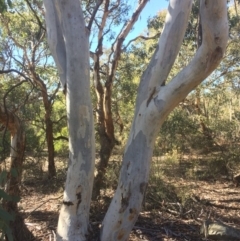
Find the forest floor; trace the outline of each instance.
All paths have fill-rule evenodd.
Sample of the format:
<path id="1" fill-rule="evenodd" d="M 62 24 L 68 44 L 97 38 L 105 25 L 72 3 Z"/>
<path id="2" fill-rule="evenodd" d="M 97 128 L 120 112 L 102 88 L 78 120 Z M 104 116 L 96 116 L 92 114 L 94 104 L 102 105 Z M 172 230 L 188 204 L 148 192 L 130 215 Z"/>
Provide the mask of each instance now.
<path id="1" fill-rule="evenodd" d="M 162 162 L 157 158 L 153 160 L 150 182 L 147 191 L 143 209 L 133 229 L 129 241 L 143 241 L 141 240 L 157 241 L 190 240 L 188 241 L 208 240 L 200 232 L 200 227 L 205 220 L 221 221 L 221 222 L 240 229 L 240 187 L 236 187 L 222 168 L 217 167 L 217 172 L 212 170 L 213 166 L 206 162 L 199 160 L 195 161 L 195 166 L 187 161 L 170 163 Z M 22 188 L 22 196 L 19 204 L 19 208 L 25 220 L 25 224 L 35 237 L 35 241 L 53 241 L 56 231 L 58 215 L 62 200 L 62 196 L 65 178 L 66 166 L 60 158 L 57 162 L 58 175 L 52 179 L 47 178 L 46 168 L 41 161 L 35 161 L 28 159 L 25 164 L 24 178 Z M 102 194 L 102 199 L 92 202 L 90 218 L 92 230 L 92 241 L 97 240 L 102 220 L 112 197 L 114 188 L 116 187 L 119 164 L 116 159 L 111 161 L 111 169 L 108 173 L 108 185 Z"/>

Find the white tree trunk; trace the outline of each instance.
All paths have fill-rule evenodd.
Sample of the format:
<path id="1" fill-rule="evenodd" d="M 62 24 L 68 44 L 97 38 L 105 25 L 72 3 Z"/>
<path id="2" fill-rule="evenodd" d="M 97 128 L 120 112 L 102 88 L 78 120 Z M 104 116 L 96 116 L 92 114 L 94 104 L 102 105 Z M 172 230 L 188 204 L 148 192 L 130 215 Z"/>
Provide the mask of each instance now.
<path id="1" fill-rule="evenodd" d="M 221 61 L 227 44 L 228 36 L 227 7 L 227 0 L 219 0 L 217 5 L 215 0 L 202 0 L 200 7 L 203 31 L 202 44 L 192 61 L 166 86 L 160 86 L 167 78 L 178 52 L 186 29 L 188 18 L 191 8 L 192 0 L 170 0 L 169 12 L 166 18 L 166 23 L 157 48 L 153 57 L 147 69 L 143 74 L 138 92 L 135 114 L 128 143 L 125 150 L 119 183 L 113 199 L 103 222 L 101 233 L 101 240 L 105 241 L 126 240 L 136 221 L 141 208 L 143 197 L 148 181 L 150 161 L 151 160 L 155 139 L 161 125 L 167 116 L 181 100 L 213 71 Z"/>
<path id="2" fill-rule="evenodd" d="M 225 51 L 228 37 L 227 6 L 227 0 L 210 0 L 201 0 L 200 8 L 202 23 L 202 44 L 191 62 L 165 86 L 161 86 L 168 76 L 180 48 L 188 22 L 192 0 L 170 0 L 169 8 L 165 26 L 156 50 L 148 67 L 141 78 L 136 105 L 134 118 L 128 142 L 125 151 L 118 187 L 102 225 L 101 236 L 101 241 L 120 241 L 127 240 L 130 232 L 136 221 L 141 208 L 144 193 L 148 182 L 150 162 L 156 137 L 160 127 L 167 116 L 179 102 L 214 70 L 220 62 Z M 87 239 L 88 219 L 93 180 L 94 158 L 93 118 L 90 98 L 89 77 L 89 56 L 88 33 L 85 29 L 85 25 L 79 0 L 44 0 L 49 44 L 61 76 L 61 80 L 67 91 L 67 109 L 69 128 L 69 146 L 70 150 L 69 165 L 63 204 L 60 214 L 58 226 L 58 240 L 80 241 Z"/>
<path id="3" fill-rule="evenodd" d="M 94 173 L 95 149 L 94 134 L 93 117 L 90 94 L 90 86 L 89 41 L 89 33 L 85 28 L 85 24 L 79 0 L 45 0 L 44 3 L 46 10 L 46 19 L 48 34 L 48 41 L 51 48 L 56 48 L 52 51 L 55 60 L 58 59 L 58 69 L 62 74 L 66 69 L 66 83 L 63 83 L 66 87 L 67 114 L 69 131 L 69 148 L 70 150 L 67 177 L 62 206 L 59 217 L 57 233 L 57 240 L 63 240 L 80 241 L 87 239 L 89 218 L 89 213 Z M 58 49 L 59 44 L 63 47 Z"/>

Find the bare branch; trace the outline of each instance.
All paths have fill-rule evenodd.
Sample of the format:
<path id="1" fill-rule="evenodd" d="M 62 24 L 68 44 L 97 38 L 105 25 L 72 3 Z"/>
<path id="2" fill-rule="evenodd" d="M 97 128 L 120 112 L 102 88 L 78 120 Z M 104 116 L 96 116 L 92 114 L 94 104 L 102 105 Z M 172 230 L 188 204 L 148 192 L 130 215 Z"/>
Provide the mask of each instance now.
<path id="1" fill-rule="evenodd" d="M 35 10 L 33 8 L 30 2 L 28 1 L 30 0 L 25 0 L 27 4 L 33 13 L 37 21 L 40 28 L 40 32 L 42 28 L 44 31 L 46 31 L 46 29 L 43 25 Z"/>
<path id="2" fill-rule="evenodd" d="M 99 8 L 103 2 L 103 0 L 98 0 L 98 1 L 94 9 L 90 19 L 89 22 L 88 26 L 87 27 L 90 33 L 92 25 L 95 18 L 97 12 Z"/>
<path id="3" fill-rule="evenodd" d="M 118 0 L 116 4 L 109 10 L 110 14 L 112 12 L 119 7 L 120 3 L 120 0 Z"/>
<path id="4" fill-rule="evenodd" d="M 58 124 L 61 120 L 66 119 L 67 119 L 67 116 L 66 115 L 62 116 L 59 120 L 55 121 L 52 121 L 53 124 Z"/>
<path id="5" fill-rule="evenodd" d="M 186 95 L 206 78 L 211 74 L 213 70 L 217 67 L 222 59 L 226 49 L 228 38 L 228 28 L 227 11 L 227 7 L 226 0 L 219 0 L 217 9 L 213 1 L 209 1 L 205 5 L 205 1 L 201 1 L 200 9 L 201 13 L 202 29 L 202 44 L 196 53 L 192 60 L 182 71 L 178 73 L 176 77 L 168 83 L 169 96 L 174 93 L 175 98 L 169 104 L 175 105 L 180 99 L 185 98 Z"/>
<path id="6" fill-rule="evenodd" d="M 136 37 L 135 38 L 130 40 L 126 45 L 123 50 L 123 51 L 127 51 L 126 50 L 131 43 L 139 39 L 148 40 L 155 39 L 159 37 L 161 33 L 158 33 L 153 36 L 149 36 L 151 37 L 141 35 Z"/>
<path id="7" fill-rule="evenodd" d="M 32 80 L 24 74 L 17 70 L 13 69 L 9 69 L 7 70 L 0 70 L 0 74 L 11 73 L 12 72 L 16 73 L 21 76 L 26 80 L 32 83 Z"/>
<path id="8" fill-rule="evenodd" d="M 142 0 L 139 4 L 137 8 L 133 14 L 131 18 L 127 23 L 123 29 L 120 34 L 117 38 L 116 44 L 114 48 L 114 54 L 111 67 L 110 73 L 107 84 L 112 84 L 118 64 L 122 50 L 122 46 L 125 39 L 131 30 L 135 23 L 137 21 L 140 14 L 146 5 L 148 1 L 149 0 Z"/>

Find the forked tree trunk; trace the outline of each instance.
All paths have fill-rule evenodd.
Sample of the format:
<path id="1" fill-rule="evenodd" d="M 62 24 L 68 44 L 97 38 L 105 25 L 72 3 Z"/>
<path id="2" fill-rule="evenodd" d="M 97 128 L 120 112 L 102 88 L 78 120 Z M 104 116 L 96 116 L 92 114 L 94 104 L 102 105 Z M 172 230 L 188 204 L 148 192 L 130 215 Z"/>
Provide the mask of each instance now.
<path id="1" fill-rule="evenodd" d="M 127 240 L 139 214 L 144 194 L 148 181 L 150 164 L 155 140 L 160 127 L 168 115 L 179 102 L 214 70 L 222 59 L 226 46 L 228 38 L 227 0 L 218 0 L 218 4 L 213 0 L 202 0 L 200 6 L 202 25 L 202 43 L 192 61 L 165 86 L 162 86 L 168 76 L 180 48 L 188 22 L 192 0 L 170 0 L 169 12 L 166 19 L 166 23 L 155 52 L 149 66 L 142 76 L 139 88 L 134 118 L 128 142 L 125 150 L 121 172 L 117 189 L 103 222 L 100 240 L 105 241 Z M 89 82 L 89 67 L 88 30 L 86 29 L 79 0 L 44 0 L 49 44 L 60 74 L 62 83 L 67 89 L 67 106 L 69 130 L 69 143 L 70 151 L 69 164 L 63 204 L 60 214 L 58 226 L 58 240 L 78 241 L 87 240 L 90 199 L 92 190 L 94 157 L 93 124 Z"/>
<path id="2" fill-rule="evenodd" d="M 228 38 L 227 0 L 219 0 L 217 6 L 214 0 L 202 0 L 200 5 L 203 33 L 201 45 L 192 61 L 165 86 L 160 85 L 166 80 L 180 48 L 181 44 L 187 25 L 192 2 L 191 0 L 171 0 L 166 19 L 166 23 L 158 44 L 157 48 L 149 65 L 141 79 L 136 105 L 134 120 L 132 126 L 129 139 L 124 154 L 122 167 L 117 189 L 103 222 L 101 233 L 101 241 L 126 240 L 136 221 L 140 211 L 145 190 L 148 182 L 150 162 L 156 137 L 160 127 L 168 115 L 181 100 L 183 99 L 215 69 L 222 59 L 226 46 Z"/>

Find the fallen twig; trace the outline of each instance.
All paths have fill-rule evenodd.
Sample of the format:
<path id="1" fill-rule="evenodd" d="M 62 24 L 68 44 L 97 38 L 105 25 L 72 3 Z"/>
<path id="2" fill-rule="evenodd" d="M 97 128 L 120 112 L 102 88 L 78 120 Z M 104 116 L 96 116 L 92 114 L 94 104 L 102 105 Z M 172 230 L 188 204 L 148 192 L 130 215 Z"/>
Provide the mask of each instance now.
<path id="1" fill-rule="evenodd" d="M 26 217 L 29 218 L 32 214 L 34 212 L 42 206 L 48 202 L 52 200 L 56 200 L 61 198 L 62 197 L 64 196 L 62 195 L 56 198 L 51 198 L 45 201 L 36 208 L 30 212 L 28 216 Z"/>

